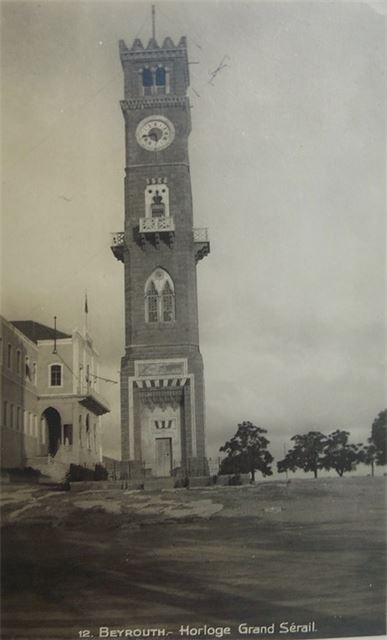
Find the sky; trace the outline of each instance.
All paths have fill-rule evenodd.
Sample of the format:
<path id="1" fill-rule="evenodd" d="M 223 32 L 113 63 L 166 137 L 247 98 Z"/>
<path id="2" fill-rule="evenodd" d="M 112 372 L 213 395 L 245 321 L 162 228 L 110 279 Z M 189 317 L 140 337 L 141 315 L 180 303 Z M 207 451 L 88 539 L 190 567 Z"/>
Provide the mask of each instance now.
<path id="1" fill-rule="evenodd" d="M 384 223 L 385 205 L 385 2 L 242 2 L 238 1 L 156 2 L 156 39 L 187 37 L 190 57 L 192 121 L 190 152 L 195 227 L 209 227 L 212 254 L 198 264 L 200 338 L 205 370 L 208 456 L 217 457 L 221 445 L 236 432 L 237 424 L 246 420 L 267 429 L 272 452 L 278 461 L 294 434 L 319 429 L 325 434 L 339 428 L 349 430 L 353 443 L 367 440 L 374 417 L 385 407 L 384 287 L 385 257 Z M 124 351 L 123 268 L 110 252 L 110 233 L 124 229 L 124 123 L 118 101 L 123 98 L 123 80 L 117 41 L 123 38 L 130 47 L 136 36 L 147 42 L 151 34 L 150 2 L 15 0 L 2 2 L 2 313 L 8 320 L 31 319 L 51 325 L 56 314 L 60 330 L 83 329 L 84 291 L 88 292 L 89 326 L 101 358 L 100 375 L 118 381 L 120 361 Z M 113 407 L 104 421 L 104 447 L 106 455 L 120 456 L 119 384 L 103 383 L 101 390 Z M 210 75 L 223 59 L 227 66 L 209 83 Z"/>

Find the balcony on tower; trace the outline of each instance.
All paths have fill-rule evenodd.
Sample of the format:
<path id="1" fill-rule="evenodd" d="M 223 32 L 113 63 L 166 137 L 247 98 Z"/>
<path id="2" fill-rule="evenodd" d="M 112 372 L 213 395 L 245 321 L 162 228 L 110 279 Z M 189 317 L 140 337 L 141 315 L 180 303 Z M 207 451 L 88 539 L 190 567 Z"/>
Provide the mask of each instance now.
<path id="1" fill-rule="evenodd" d="M 124 232 L 115 232 L 111 234 L 111 248 L 112 252 L 117 260 L 124 262 L 125 235 Z"/>
<path id="2" fill-rule="evenodd" d="M 210 244 L 208 236 L 208 228 L 193 228 L 193 235 L 195 251 L 195 256 L 196 264 L 200 260 L 209 255 L 210 251 Z"/>
<path id="3" fill-rule="evenodd" d="M 175 231 L 174 219 L 170 216 L 163 216 L 164 210 L 162 210 L 160 205 L 160 211 L 156 211 L 154 206 L 152 210 L 152 217 L 144 217 L 139 219 L 139 235 L 141 243 L 144 245 L 147 239 L 153 241 L 156 246 L 158 246 L 162 237 L 171 247 L 174 243 Z"/>

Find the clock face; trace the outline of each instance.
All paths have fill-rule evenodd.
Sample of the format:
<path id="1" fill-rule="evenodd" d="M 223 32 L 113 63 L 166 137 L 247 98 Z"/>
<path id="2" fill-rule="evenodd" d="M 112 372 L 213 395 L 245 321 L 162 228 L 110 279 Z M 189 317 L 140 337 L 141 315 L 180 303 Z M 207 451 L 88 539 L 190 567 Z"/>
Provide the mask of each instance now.
<path id="1" fill-rule="evenodd" d="M 174 138 L 175 132 L 173 124 L 166 118 L 162 116 L 153 116 L 143 119 L 138 125 L 136 131 L 136 137 L 138 144 L 148 151 L 158 151 L 164 149 L 170 145 Z"/>

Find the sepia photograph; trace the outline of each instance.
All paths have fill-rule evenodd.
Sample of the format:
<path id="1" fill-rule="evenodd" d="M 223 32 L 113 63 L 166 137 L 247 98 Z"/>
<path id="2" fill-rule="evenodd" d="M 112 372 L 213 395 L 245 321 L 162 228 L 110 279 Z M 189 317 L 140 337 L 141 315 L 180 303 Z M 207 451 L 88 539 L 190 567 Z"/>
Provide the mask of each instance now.
<path id="1" fill-rule="evenodd" d="M 386 0 L 22 0 L 1 0 L 1 137 L 2 141 L 0 366 L 1 482 L 1 639 L 6 640 L 66 640 L 116 638 L 188 640 L 296 640 L 386 638 L 386 478 L 387 474 L 386 321 Z"/>

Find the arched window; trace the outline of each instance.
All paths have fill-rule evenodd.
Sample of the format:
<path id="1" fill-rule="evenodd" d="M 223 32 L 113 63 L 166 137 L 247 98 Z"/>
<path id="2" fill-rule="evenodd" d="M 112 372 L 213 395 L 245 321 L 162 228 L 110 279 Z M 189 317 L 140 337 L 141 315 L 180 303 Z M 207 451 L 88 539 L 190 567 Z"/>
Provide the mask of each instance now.
<path id="1" fill-rule="evenodd" d="M 156 85 L 159 86 L 165 86 L 166 82 L 166 72 L 164 68 L 162 67 L 158 67 L 156 70 Z"/>
<path id="2" fill-rule="evenodd" d="M 153 81 L 153 74 L 151 69 L 147 68 L 144 68 L 142 72 L 142 82 L 144 91 L 144 95 L 149 95 L 152 93 Z"/>
<path id="3" fill-rule="evenodd" d="M 159 94 L 165 94 L 166 92 L 166 72 L 164 68 L 159 66 L 156 70 L 155 79 L 156 89 L 156 93 Z"/>
<path id="4" fill-rule="evenodd" d="M 145 319 L 147 323 L 169 323 L 175 321 L 175 302 L 174 285 L 172 280 L 168 273 L 163 269 L 157 268 L 148 279 L 145 286 Z"/>
<path id="5" fill-rule="evenodd" d="M 154 68 L 146 67 L 139 71 L 140 79 L 141 77 L 143 95 L 165 94 L 169 93 L 169 70 L 161 66 Z"/>

